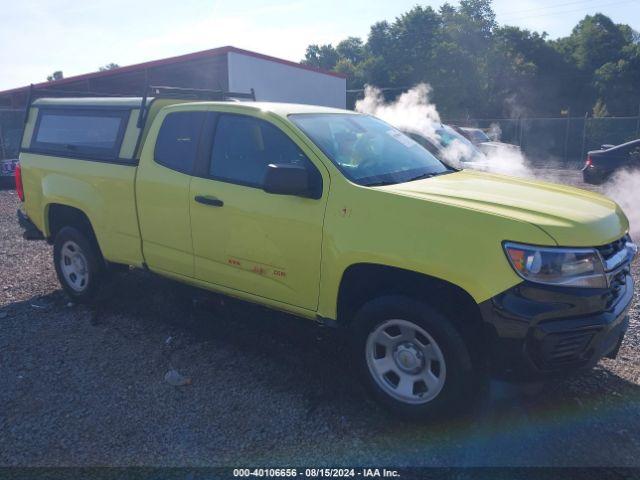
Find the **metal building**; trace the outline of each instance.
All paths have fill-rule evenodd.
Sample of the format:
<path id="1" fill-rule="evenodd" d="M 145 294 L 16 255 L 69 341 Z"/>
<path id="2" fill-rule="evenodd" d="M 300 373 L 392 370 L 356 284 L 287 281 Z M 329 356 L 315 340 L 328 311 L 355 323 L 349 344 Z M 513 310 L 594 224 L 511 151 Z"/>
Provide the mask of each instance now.
<path id="1" fill-rule="evenodd" d="M 116 94 L 142 96 L 150 85 L 241 92 L 253 91 L 256 100 L 312 104 L 342 108 L 346 107 L 346 78 L 341 74 L 320 70 L 293 62 L 229 46 L 218 48 L 102 71 L 34 84 L 32 88 L 42 96 L 42 90 L 53 90 L 85 95 L 89 93 L 112 95 Z M 25 86 L 0 92 L 0 183 L 4 177 L 10 177 L 16 164 L 23 125 L 23 117 L 31 86 Z"/>
<path id="2" fill-rule="evenodd" d="M 346 78 L 341 74 L 320 70 L 293 62 L 229 46 L 218 48 L 97 72 L 70 77 L 55 81 L 33 84 L 34 89 L 54 88 L 71 92 L 89 92 L 113 94 L 142 95 L 147 85 L 161 85 L 242 92 L 254 89 L 256 100 L 312 104 L 343 108 L 346 104 Z M 29 87 L 25 86 L 0 92 L 0 108 L 20 108 L 26 105 Z"/>

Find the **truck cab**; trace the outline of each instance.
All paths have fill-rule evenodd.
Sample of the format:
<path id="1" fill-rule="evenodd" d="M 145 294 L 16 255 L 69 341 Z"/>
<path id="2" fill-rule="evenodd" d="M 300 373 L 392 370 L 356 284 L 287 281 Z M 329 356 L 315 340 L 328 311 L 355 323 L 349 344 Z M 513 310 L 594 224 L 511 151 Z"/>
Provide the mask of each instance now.
<path id="1" fill-rule="evenodd" d="M 375 117 L 326 107 L 275 103 L 184 100 L 172 98 L 37 99 L 29 108 L 17 175 L 23 207 L 19 216 L 29 236 L 46 239 L 54 245 L 54 263 L 63 289 L 76 301 L 91 301 L 116 266 L 134 266 L 185 283 L 273 308 L 348 331 L 352 339 L 353 365 L 375 398 L 399 414 L 420 419 L 459 405 L 473 396 L 486 372 L 543 377 L 591 367 L 604 355 L 615 356 L 628 325 L 627 312 L 634 291 L 629 266 L 638 250 L 628 235 L 628 219 L 614 202 L 598 194 L 546 183 L 449 168 L 412 139 Z"/>

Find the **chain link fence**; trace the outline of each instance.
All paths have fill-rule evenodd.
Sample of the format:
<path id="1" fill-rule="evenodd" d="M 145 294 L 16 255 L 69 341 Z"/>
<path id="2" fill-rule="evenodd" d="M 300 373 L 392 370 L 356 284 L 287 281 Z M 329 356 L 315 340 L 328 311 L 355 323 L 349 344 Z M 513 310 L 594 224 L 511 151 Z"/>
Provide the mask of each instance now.
<path id="1" fill-rule="evenodd" d="M 444 123 L 469 127 L 477 127 L 487 131 L 490 137 L 509 143 L 520 145 L 523 152 L 533 164 L 558 164 L 559 166 L 572 167 L 583 163 L 588 151 L 598 149 L 604 144 L 615 145 L 640 138 L 640 116 L 634 117 L 577 117 L 543 118 L 489 119 L 445 119 Z"/>
<path id="2" fill-rule="evenodd" d="M 0 187 L 4 188 L 9 185 L 13 185 L 13 175 L 19 153 L 20 141 L 22 136 L 23 126 L 24 110 L 0 109 Z"/>
<path id="3" fill-rule="evenodd" d="M 576 117 L 544 118 L 524 117 L 512 119 L 445 119 L 444 123 L 456 125 L 481 128 L 502 141 L 519 145 L 524 153 L 531 162 L 545 164 L 553 163 L 569 167 L 583 163 L 588 151 L 600 148 L 604 144 L 620 144 L 640 137 L 640 116 L 633 117 Z M 0 161 L 14 159 L 18 157 L 20 139 L 22 134 L 24 109 L 0 109 Z"/>

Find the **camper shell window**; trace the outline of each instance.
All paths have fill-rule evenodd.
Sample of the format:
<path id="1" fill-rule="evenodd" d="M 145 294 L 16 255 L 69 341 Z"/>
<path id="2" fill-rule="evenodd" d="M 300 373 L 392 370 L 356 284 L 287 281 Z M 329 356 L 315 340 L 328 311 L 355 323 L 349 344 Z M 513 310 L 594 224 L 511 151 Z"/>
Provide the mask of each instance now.
<path id="1" fill-rule="evenodd" d="M 91 160 L 117 160 L 130 113 L 130 109 L 66 108 L 40 108 L 30 149 L 35 152 L 67 157 L 75 157 Z"/>

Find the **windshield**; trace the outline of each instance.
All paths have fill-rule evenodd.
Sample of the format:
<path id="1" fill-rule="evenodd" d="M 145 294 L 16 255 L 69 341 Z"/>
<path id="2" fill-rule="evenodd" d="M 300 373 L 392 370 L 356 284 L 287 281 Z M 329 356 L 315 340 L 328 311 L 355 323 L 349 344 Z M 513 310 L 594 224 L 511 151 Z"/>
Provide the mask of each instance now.
<path id="1" fill-rule="evenodd" d="M 329 158 L 343 173 L 350 180 L 361 185 L 371 186 L 400 183 L 451 172 L 447 167 L 423 147 L 397 129 L 374 117 L 363 115 L 339 114 L 297 114 L 288 116 Z"/>
<path id="2" fill-rule="evenodd" d="M 463 162 L 476 161 L 481 161 L 483 156 L 482 154 L 473 143 L 450 127 L 443 124 L 436 132 L 441 146 L 449 156 L 453 156 L 458 160 Z"/>
<path id="3" fill-rule="evenodd" d="M 483 142 L 490 142 L 491 140 L 482 130 L 476 129 L 465 129 L 465 131 L 474 142 L 482 143 Z"/>
<path id="4" fill-rule="evenodd" d="M 475 146 L 466 138 L 462 135 L 456 132 L 451 128 L 444 125 L 436 130 L 440 143 L 444 147 L 448 147 L 453 143 L 457 141 L 467 146 L 476 150 Z"/>

